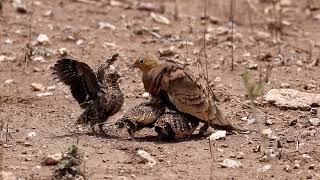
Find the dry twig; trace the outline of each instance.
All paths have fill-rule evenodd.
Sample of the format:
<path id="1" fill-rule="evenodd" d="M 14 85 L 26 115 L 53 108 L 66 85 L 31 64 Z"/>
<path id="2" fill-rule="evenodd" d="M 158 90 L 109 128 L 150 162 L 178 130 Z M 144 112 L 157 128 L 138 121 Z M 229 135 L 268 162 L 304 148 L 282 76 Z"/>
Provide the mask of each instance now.
<path id="1" fill-rule="evenodd" d="M 231 29 L 231 46 L 232 44 L 231 51 L 231 69 L 233 72 L 234 68 L 234 16 L 235 4 L 235 0 L 230 0 L 230 13 Z"/>

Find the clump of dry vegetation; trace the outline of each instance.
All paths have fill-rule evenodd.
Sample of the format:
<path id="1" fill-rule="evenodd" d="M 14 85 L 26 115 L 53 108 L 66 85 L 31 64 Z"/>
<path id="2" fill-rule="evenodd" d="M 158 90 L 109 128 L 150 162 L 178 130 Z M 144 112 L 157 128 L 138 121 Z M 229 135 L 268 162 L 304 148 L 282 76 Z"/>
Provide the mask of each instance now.
<path id="1" fill-rule="evenodd" d="M 79 154 L 79 150 L 78 146 L 74 145 L 71 145 L 65 153 L 63 153 L 62 157 L 55 170 L 54 175 L 54 179 L 61 180 L 81 179 L 85 179 L 80 167 L 81 163 L 81 155 Z"/>

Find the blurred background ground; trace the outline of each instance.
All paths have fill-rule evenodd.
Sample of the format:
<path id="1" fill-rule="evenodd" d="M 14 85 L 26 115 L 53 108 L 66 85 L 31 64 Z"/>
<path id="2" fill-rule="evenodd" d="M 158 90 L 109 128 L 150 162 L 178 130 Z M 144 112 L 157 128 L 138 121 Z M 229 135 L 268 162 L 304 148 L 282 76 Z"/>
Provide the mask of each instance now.
<path id="1" fill-rule="evenodd" d="M 234 55 L 235 69 L 231 71 L 231 57 L 232 38 L 230 16 L 230 1 L 207 0 L 207 18 L 204 17 L 204 1 L 194 0 L 137 1 L 131 0 L 90 0 L 22 1 L 22 7 L 14 5 L 12 1 L 6 0 L 2 3 L 0 23 L 0 114 L 2 133 L 1 141 L 2 169 L 6 173 L 11 172 L 17 177 L 25 179 L 49 179 L 52 175 L 54 167 L 41 165 L 42 160 L 50 154 L 55 154 L 78 142 L 78 146 L 84 157 L 83 166 L 86 176 L 90 179 L 207 179 L 211 178 L 216 179 L 320 179 L 320 166 L 319 127 L 311 126 L 308 120 L 313 116 L 309 111 L 293 110 L 283 110 L 263 102 L 263 96 L 272 88 L 290 88 L 319 94 L 319 68 L 318 64 L 320 43 L 320 3 L 316 0 L 301 1 L 287 0 L 276 1 L 268 0 L 236 0 L 234 15 Z M 213 87 L 219 101 L 219 106 L 231 121 L 238 126 L 250 129 L 257 129 L 257 124 L 252 124 L 246 119 L 253 119 L 252 110 L 246 106 L 245 90 L 241 77 L 247 67 L 254 80 L 259 80 L 259 73 L 265 78 L 271 68 L 269 81 L 265 86 L 259 101 L 259 117 L 267 121 L 276 137 L 280 154 L 270 161 L 260 161 L 261 154 L 253 151 L 260 142 L 260 135 L 255 132 L 249 134 L 231 135 L 224 140 L 215 141 L 213 152 L 216 160 L 212 163 L 207 139 L 192 138 L 182 142 L 168 143 L 159 141 L 153 130 L 145 129 L 138 133 L 139 141 L 129 141 L 127 133 L 109 129 L 109 133 L 113 135 L 108 138 L 97 137 L 89 134 L 75 135 L 69 130 L 74 128 L 74 122 L 82 110 L 71 96 L 67 88 L 55 83 L 52 78 L 50 67 L 64 54 L 87 63 L 93 67 L 115 53 L 120 53 L 120 59 L 115 65 L 123 75 L 120 85 L 126 96 L 122 111 L 112 117 L 109 122 L 115 122 L 129 108 L 145 99 L 140 71 L 128 69 L 129 65 L 142 53 L 148 51 L 167 59 L 202 58 L 203 42 L 203 31 L 206 26 L 206 49 L 208 62 L 209 76 L 215 86 Z M 142 162 L 136 154 L 137 149 L 144 149 L 160 162 L 151 168 Z M 242 163 L 242 168 L 221 168 L 220 163 L 227 158 L 233 159 Z M 44 86 L 42 93 L 31 88 L 31 83 L 38 83 Z M 27 42 L 34 49 L 25 62 Z M 5 132 L 8 123 L 8 130 L 14 139 L 5 140 Z"/>

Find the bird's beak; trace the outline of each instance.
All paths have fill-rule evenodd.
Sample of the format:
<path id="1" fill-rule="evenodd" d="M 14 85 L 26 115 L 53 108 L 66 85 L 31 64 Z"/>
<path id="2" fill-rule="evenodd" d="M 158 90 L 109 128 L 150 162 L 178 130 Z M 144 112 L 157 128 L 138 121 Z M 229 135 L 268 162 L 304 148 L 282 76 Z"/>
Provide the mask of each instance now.
<path id="1" fill-rule="evenodd" d="M 131 70 L 138 67 L 137 66 L 136 64 L 131 64 L 133 65 L 129 66 L 129 70 L 130 68 Z"/>

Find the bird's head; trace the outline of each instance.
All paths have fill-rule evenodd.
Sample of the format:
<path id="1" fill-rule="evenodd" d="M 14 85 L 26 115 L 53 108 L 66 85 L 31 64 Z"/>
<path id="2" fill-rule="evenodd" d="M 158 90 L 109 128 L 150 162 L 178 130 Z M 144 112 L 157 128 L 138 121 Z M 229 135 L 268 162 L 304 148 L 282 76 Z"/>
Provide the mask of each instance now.
<path id="1" fill-rule="evenodd" d="M 147 72 L 155 66 L 155 65 L 160 64 L 160 62 L 157 57 L 154 56 L 150 54 L 146 54 L 148 55 L 143 55 L 139 57 L 139 58 L 135 60 L 134 65 L 133 63 L 132 68 L 138 68 L 143 72 Z"/>

